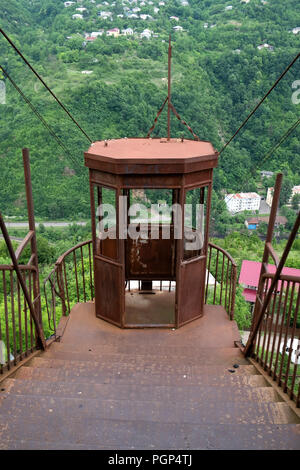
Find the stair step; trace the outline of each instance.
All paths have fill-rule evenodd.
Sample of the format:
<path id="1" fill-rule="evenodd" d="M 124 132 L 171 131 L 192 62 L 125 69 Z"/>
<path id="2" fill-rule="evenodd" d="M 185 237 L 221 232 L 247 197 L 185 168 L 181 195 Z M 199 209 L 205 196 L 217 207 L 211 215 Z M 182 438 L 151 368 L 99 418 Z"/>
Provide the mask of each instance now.
<path id="1" fill-rule="evenodd" d="M 249 388 L 249 386 L 240 385 L 233 388 L 221 387 L 217 387 L 206 385 L 186 385 L 181 387 L 177 387 L 160 385 L 142 385 L 138 386 L 133 384 L 93 384 L 92 388 L 89 383 L 48 382 L 12 379 L 8 379 L 1 385 L 2 396 L 7 393 L 17 395 L 35 395 L 53 397 L 60 397 L 96 399 L 141 400 L 150 402 L 155 401 L 163 401 L 171 403 L 209 402 L 236 401 L 245 403 L 252 402 L 277 402 L 282 401 L 280 397 L 272 387 L 265 387 Z"/>
<path id="2" fill-rule="evenodd" d="M 191 449 L 200 450 L 299 450 L 300 426 L 296 424 L 284 425 L 253 425 L 249 424 L 231 425 L 230 424 L 209 426 L 178 424 L 169 424 L 149 422 L 113 421 L 108 420 L 91 424 L 84 429 L 80 427 L 74 430 L 62 419 L 59 426 L 52 427 L 49 423 L 45 431 L 38 419 L 26 422 L 20 421 L 7 424 L 0 422 L 0 435 L 1 433 L 0 449 L 42 449 L 49 450 L 90 449 L 121 449 L 128 450 L 132 449 L 165 450 Z M 26 437 L 23 435 L 26 428 Z"/>
<path id="3" fill-rule="evenodd" d="M 197 353 L 188 355 L 172 354 L 168 349 L 160 355 L 155 356 L 143 353 L 145 351 L 136 351 L 136 353 L 119 353 L 93 352 L 93 350 L 86 352 L 73 351 L 62 349 L 53 349 L 51 346 L 50 350 L 43 354 L 41 357 L 49 359 L 61 359 L 73 361 L 81 361 L 110 363 L 143 364 L 150 364 L 159 361 L 159 363 L 168 365 L 175 364 L 198 365 L 202 364 L 209 365 L 225 365 L 229 367 L 235 363 L 247 365 L 249 363 L 238 348 L 221 348 L 213 351 L 211 348 L 197 350 Z"/>
<path id="4" fill-rule="evenodd" d="M 245 403 L 226 401 L 208 403 L 204 401 L 199 403 L 172 403 L 164 401 L 157 401 L 153 402 L 125 400 L 68 398 L 40 396 L 7 395 L 1 406 L 1 415 L 4 420 L 8 415 L 10 420 L 17 419 L 39 419 L 41 423 L 44 422 L 45 431 L 50 424 L 58 426 L 62 417 L 71 427 L 85 426 L 105 420 L 145 421 L 165 423 L 190 424 L 278 424 L 299 423 L 297 416 L 285 402 L 269 403 L 252 403 L 245 406 Z"/>
<path id="5" fill-rule="evenodd" d="M 188 376 L 217 375 L 227 373 L 231 370 L 233 375 L 250 374 L 258 374 L 257 369 L 252 365 L 242 365 L 235 369 L 231 363 L 230 367 L 223 365 L 196 365 L 176 364 L 160 363 L 160 361 L 151 362 L 144 364 L 143 362 L 135 363 L 121 363 L 113 363 L 101 361 L 98 362 L 56 359 L 48 359 L 41 357 L 35 357 L 28 363 L 30 367 L 38 368 L 61 369 L 68 371 L 75 371 L 87 375 L 92 375 L 100 373 L 117 374 L 121 374 L 132 375 L 141 374 L 154 376 L 158 374 L 161 376 L 165 374 L 171 376 L 172 374 L 177 377 L 185 375 Z"/>
<path id="6" fill-rule="evenodd" d="M 136 342 L 136 337 L 132 343 L 128 338 L 119 339 L 119 341 L 112 340 L 107 342 L 102 342 L 102 338 L 96 346 L 94 342 L 74 343 L 58 342 L 54 342 L 49 349 L 49 353 L 62 351 L 74 353 L 103 355 L 106 354 L 123 354 L 127 356 L 131 355 L 136 356 L 151 356 L 155 357 L 168 356 L 169 358 L 176 357 L 187 357 L 185 358 L 201 357 L 206 354 L 211 356 L 216 354 L 216 357 L 224 355 L 231 350 L 235 358 L 236 355 L 243 357 L 239 348 L 233 347 L 233 342 L 231 347 L 219 347 L 217 343 L 214 347 L 202 347 L 199 341 L 183 343 L 169 343 L 163 338 L 159 341 L 145 341 L 144 343 Z"/>
<path id="7" fill-rule="evenodd" d="M 16 371 L 15 377 L 19 379 L 43 381 L 48 381 L 78 383 L 90 383 L 88 384 L 102 383 L 137 384 L 137 386 L 144 384 L 153 385 L 168 385 L 185 386 L 186 384 L 211 385 L 221 387 L 241 385 L 248 385 L 251 387 L 266 386 L 267 382 L 261 375 L 243 374 L 230 373 L 226 368 L 221 375 L 219 370 L 218 375 L 202 373 L 198 375 L 173 373 L 153 374 L 144 371 L 128 373 L 126 369 L 118 374 L 113 370 L 99 371 L 96 370 L 92 373 L 85 368 L 81 370 L 73 367 L 68 369 L 60 368 L 30 367 L 25 366 Z"/>

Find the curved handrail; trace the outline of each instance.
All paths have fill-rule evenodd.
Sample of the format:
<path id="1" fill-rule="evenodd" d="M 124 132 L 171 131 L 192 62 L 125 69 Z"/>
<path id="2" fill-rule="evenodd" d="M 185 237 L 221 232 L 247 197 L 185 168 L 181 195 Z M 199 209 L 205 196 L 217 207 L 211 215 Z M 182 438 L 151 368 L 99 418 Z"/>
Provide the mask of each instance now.
<path id="1" fill-rule="evenodd" d="M 232 321 L 234 318 L 235 298 L 237 275 L 237 264 L 230 254 L 227 251 L 213 243 L 209 242 L 208 244 L 207 263 L 207 271 L 205 291 L 205 303 L 209 303 L 222 305 L 227 312 Z M 213 287 L 208 281 L 211 274 L 214 278 L 214 282 Z"/>
<path id="2" fill-rule="evenodd" d="M 71 248 L 61 255 L 57 260 L 55 264 L 56 265 L 61 264 L 61 263 L 66 257 L 67 256 L 79 248 L 92 243 L 92 240 L 88 240 L 84 242 L 81 242 Z"/>
<path id="3" fill-rule="evenodd" d="M 230 260 L 233 265 L 233 266 L 237 267 L 237 264 L 234 259 L 226 250 L 221 247 L 218 246 L 211 242 L 209 242 L 208 245 L 209 246 L 219 251 L 223 254 Z"/>
<path id="4" fill-rule="evenodd" d="M 80 302 L 81 300 L 85 302 L 89 299 L 93 299 L 93 285 L 92 260 L 91 251 L 92 239 L 79 243 L 74 246 L 61 255 L 60 255 L 55 264 L 55 266 L 45 279 L 43 287 L 45 299 L 49 327 L 52 331 L 56 332 L 56 310 L 57 312 L 56 298 L 59 298 L 61 303 L 61 315 L 66 316 L 70 313 L 72 301 L 73 299 L 70 300 L 69 291 L 70 284 L 75 284 L 76 294 L 75 301 Z M 88 247 L 89 275 L 90 287 L 90 297 L 86 286 L 86 279 L 87 273 L 85 273 L 84 264 L 85 257 L 83 251 L 84 247 Z M 73 259 L 69 261 L 73 264 L 73 269 L 68 271 L 74 273 L 74 278 L 68 280 L 67 270 L 65 266 L 69 264 L 68 257 L 68 256 L 73 255 Z M 78 266 L 77 253 L 80 252 L 80 259 L 81 267 Z M 50 285 L 51 301 L 49 298 L 48 290 Z"/>

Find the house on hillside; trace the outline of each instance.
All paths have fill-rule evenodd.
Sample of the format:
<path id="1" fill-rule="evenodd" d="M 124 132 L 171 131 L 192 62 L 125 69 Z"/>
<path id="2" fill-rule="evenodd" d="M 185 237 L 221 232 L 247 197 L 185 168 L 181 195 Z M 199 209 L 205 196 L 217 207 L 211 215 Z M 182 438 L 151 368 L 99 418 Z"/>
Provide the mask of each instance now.
<path id="1" fill-rule="evenodd" d="M 260 172 L 261 178 L 265 177 L 268 178 L 272 177 L 274 174 L 274 172 L 263 170 L 261 171 Z"/>
<path id="2" fill-rule="evenodd" d="M 129 36 L 134 34 L 134 32 L 132 28 L 128 28 L 124 29 L 121 31 L 122 35 L 126 36 L 130 35 Z"/>
<path id="3" fill-rule="evenodd" d="M 101 19 L 105 20 L 112 17 L 112 12 L 108 11 L 100 11 L 102 12 L 98 12 L 97 14 Z"/>
<path id="4" fill-rule="evenodd" d="M 176 32 L 182 32 L 183 31 L 183 27 L 179 25 L 177 25 L 173 27 L 173 30 Z"/>
<path id="5" fill-rule="evenodd" d="M 83 19 L 83 15 L 81 14 L 75 14 L 71 16 L 73 17 L 71 18 L 76 19 Z"/>
<path id="6" fill-rule="evenodd" d="M 246 218 L 245 223 L 246 227 L 250 230 L 256 230 L 262 222 L 268 224 L 269 222 L 269 217 L 252 217 L 247 219 Z M 280 226 L 284 227 L 286 225 L 287 221 L 286 217 L 282 216 L 276 216 L 275 223 L 275 228 L 279 228 Z"/>
<path id="7" fill-rule="evenodd" d="M 243 260 L 242 263 L 239 279 L 239 283 L 243 288 L 243 295 L 246 301 L 251 303 L 251 305 L 255 303 L 259 280 L 261 268 L 261 263 L 259 262 L 247 260 Z M 300 276 L 300 269 L 284 267 L 282 271 L 282 275 Z M 275 265 L 268 264 L 268 270 L 271 274 L 276 272 L 276 268 Z M 280 292 L 281 286 L 281 281 L 279 281 L 277 286 L 278 292 Z"/>
<path id="8" fill-rule="evenodd" d="M 143 38 L 150 39 L 152 35 L 153 31 L 148 30 L 150 29 L 146 29 L 140 34 L 140 38 Z"/>
<path id="9" fill-rule="evenodd" d="M 95 38 L 99 37 L 97 36 L 102 36 L 104 34 L 104 30 L 101 30 L 93 32 L 90 34 L 90 37 Z"/>
<path id="10" fill-rule="evenodd" d="M 119 36 L 120 32 L 119 28 L 112 28 L 114 29 L 107 30 L 106 35 L 106 36 L 110 36 L 117 37 Z"/>
<path id="11" fill-rule="evenodd" d="M 266 203 L 271 207 L 272 205 L 274 188 L 273 187 L 269 187 L 267 191 Z M 296 194 L 300 194 L 300 185 L 299 185 L 292 187 L 292 193 L 290 198 L 288 202 L 288 204 L 291 204 L 293 196 Z"/>
<path id="12" fill-rule="evenodd" d="M 68 7 L 76 3 L 77 2 L 70 1 L 66 1 L 65 3 L 64 1 L 64 6 L 67 7 Z"/>
<path id="13" fill-rule="evenodd" d="M 262 44 L 258 46 L 257 47 L 258 50 L 266 49 L 270 51 L 274 51 L 274 46 L 272 46 L 266 43 L 265 43 L 263 44 Z"/>

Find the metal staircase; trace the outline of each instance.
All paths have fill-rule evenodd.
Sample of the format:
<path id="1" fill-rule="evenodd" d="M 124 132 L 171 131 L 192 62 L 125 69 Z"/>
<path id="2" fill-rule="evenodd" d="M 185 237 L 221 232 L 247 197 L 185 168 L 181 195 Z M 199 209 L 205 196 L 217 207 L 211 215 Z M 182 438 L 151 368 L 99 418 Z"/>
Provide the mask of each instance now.
<path id="1" fill-rule="evenodd" d="M 1 384 L 0 401 L 0 449 L 7 449 L 300 449 L 300 419 L 296 407 L 294 411 L 233 343 L 240 338 L 235 322 L 230 320 L 222 306 L 206 306 L 204 317 L 180 330 L 121 330 L 95 317 L 94 303 L 77 304 L 71 312 L 66 330 L 60 342 L 52 344 L 47 351 L 32 359 Z"/>

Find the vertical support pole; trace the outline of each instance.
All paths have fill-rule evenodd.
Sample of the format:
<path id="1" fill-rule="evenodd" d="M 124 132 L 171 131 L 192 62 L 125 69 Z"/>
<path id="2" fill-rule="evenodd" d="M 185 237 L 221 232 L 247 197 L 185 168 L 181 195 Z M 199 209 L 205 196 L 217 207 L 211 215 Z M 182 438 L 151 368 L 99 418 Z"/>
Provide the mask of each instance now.
<path id="1" fill-rule="evenodd" d="M 57 269 L 57 279 L 59 292 L 62 304 L 62 315 L 65 316 L 67 315 L 67 311 L 65 299 L 65 294 L 63 278 L 62 267 L 62 263 L 60 263 L 56 265 Z"/>
<path id="2" fill-rule="evenodd" d="M 293 243 L 297 235 L 300 225 L 300 210 L 288 240 L 280 261 L 271 283 L 271 285 L 268 290 L 264 301 L 262 306 L 258 312 L 258 317 L 251 332 L 246 346 L 244 351 L 244 355 L 247 356 L 251 354 L 254 340 L 262 320 L 265 312 L 271 299 L 272 293 L 279 279 L 282 270 L 285 264 L 286 260 L 288 256 Z M 287 300 L 287 294 L 286 297 Z"/>
<path id="3" fill-rule="evenodd" d="M 167 140 L 170 141 L 170 122 L 171 102 L 171 57 L 172 53 L 171 40 L 171 34 L 169 37 L 168 60 L 168 105 L 167 124 Z"/>
<path id="4" fill-rule="evenodd" d="M 282 179 L 283 176 L 282 173 L 277 173 L 274 191 L 272 205 L 270 214 L 268 227 L 263 256 L 261 267 L 257 296 L 262 297 L 263 288 L 264 284 L 262 277 L 266 272 L 266 267 L 268 263 L 269 256 L 269 252 L 267 248 L 267 244 L 272 242 L 274 228 L 279 201 Z M 255 324 L 257 317 L 260 313 L 261 308 L 261 304 L 256 301 L 253 314 L 253 323 Z"/>
<path id="5" fill-rule="evenodd" d="M 7 247 L 12 261 L 13 266 L 15 270 L 20 284 L 30 311 L 31 317 L 35 325 L 37 336 L 37 345 L 41 347 L 42 349 L 46 350 L 46 345 L 42 326 L 40 323 L 35 310 L 29 293 L 25 282 L 23 278 L 20 270 L 18 264 L 11 241 L 6 228 L 1 212 L 0 213 L 0 227 Z"/>
<path id="6" fill-rule="evenodd" d="M 31 173 L 30 168 L 29 149 L 27 148 L 22 149 L 24 171 L 26 192 L 27 206 L 29 226 L 29 230 L 34 232 L 34 235 L 31 240 L 31 252 L 33 256 L 33 264 L 35 268 L 33 275 L 33 291 L 35 302 L 35 311 L 40 325 L 42 325 L 42 317 L 41 308 L 40 293 L 39 276 L 38 261 L 38 257 L 35 226 L 34 209 L 33 199 L 32 192 Z"/>

